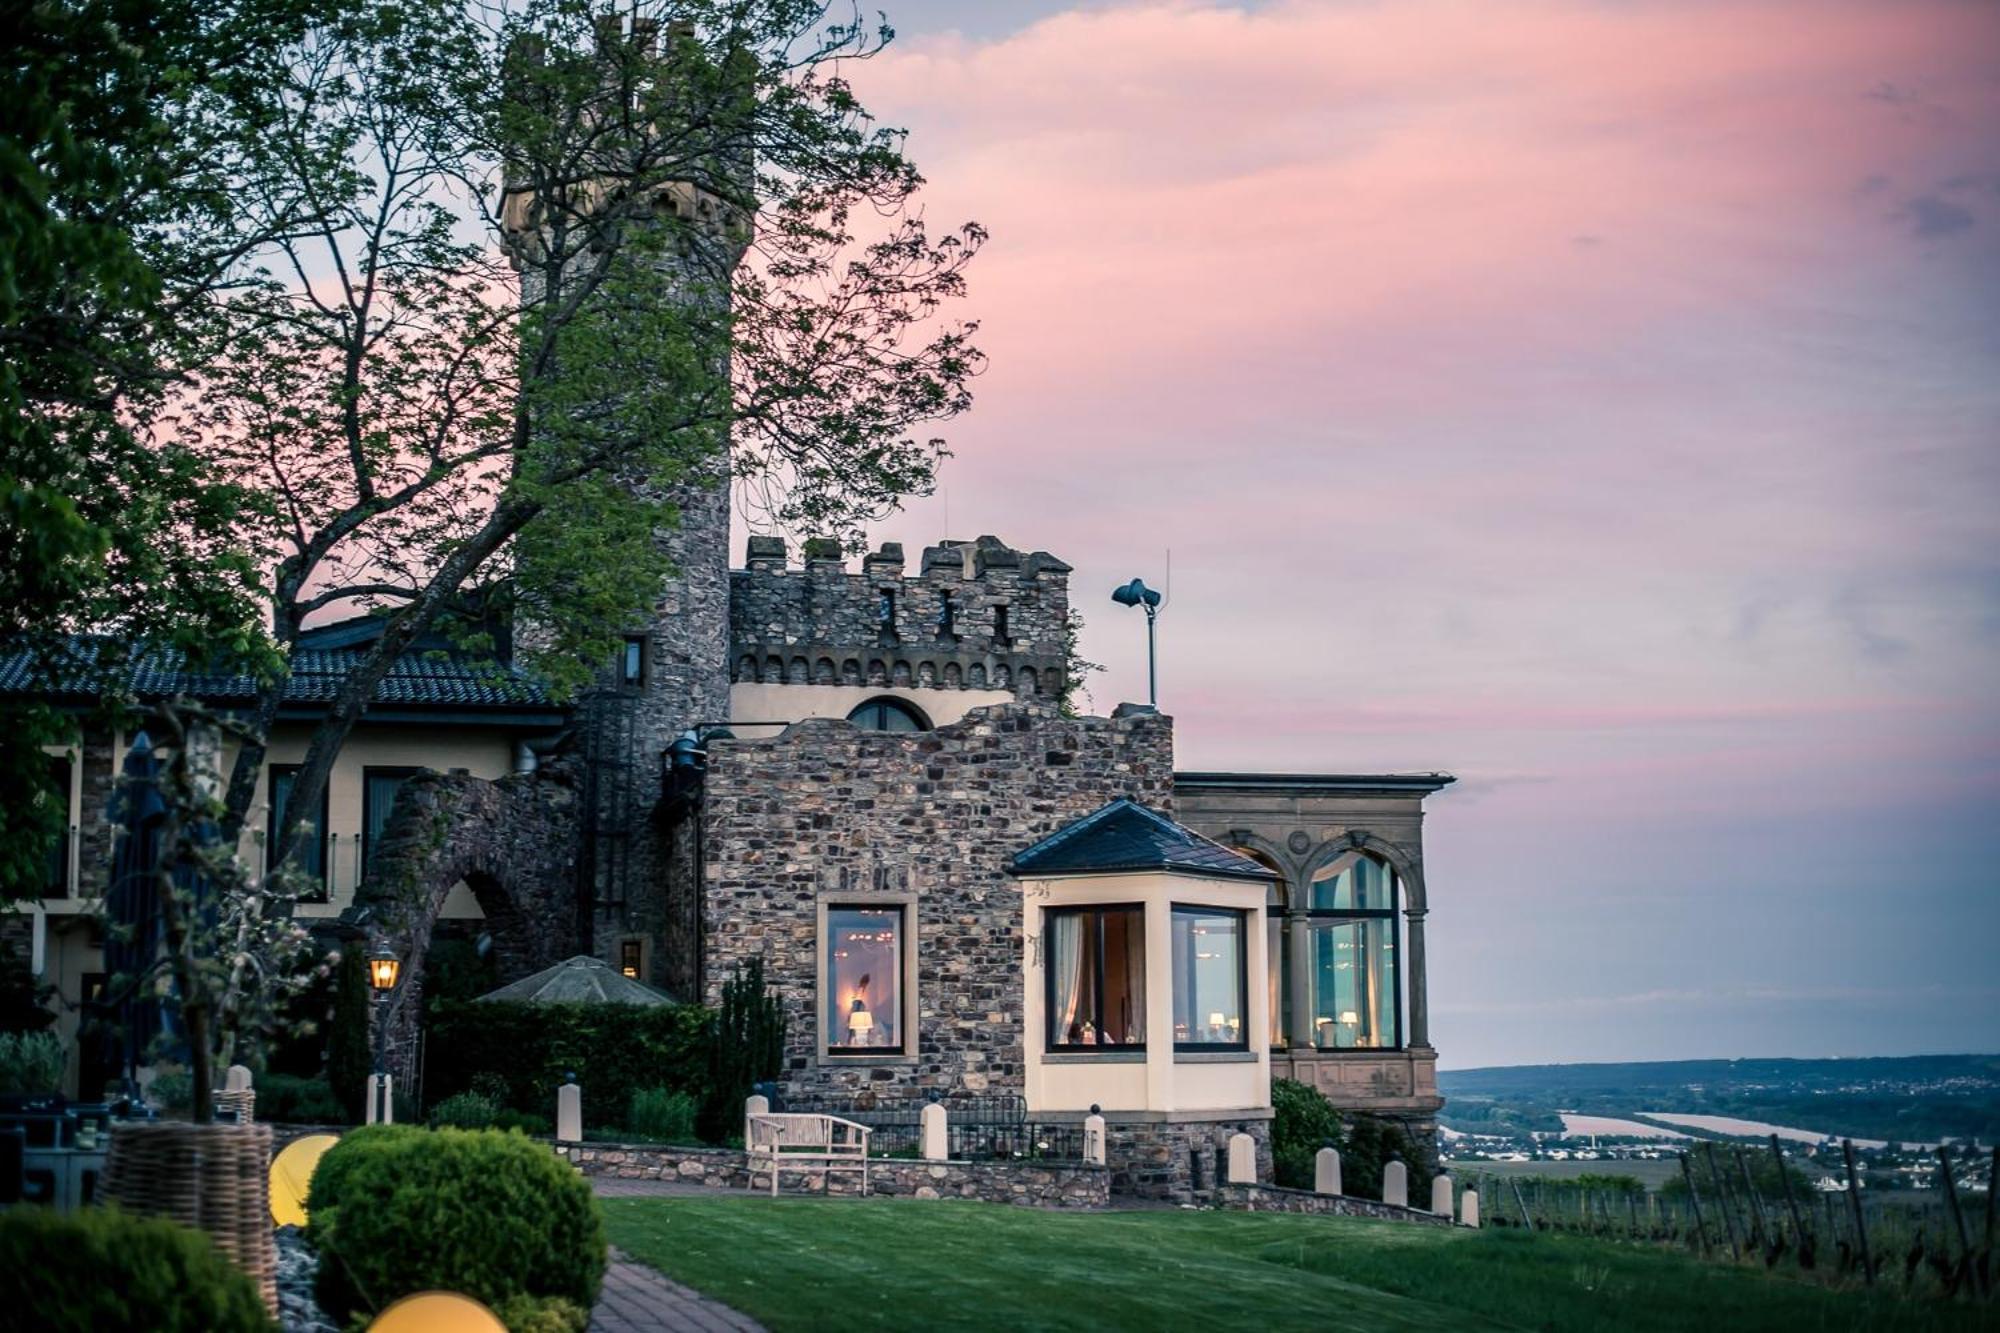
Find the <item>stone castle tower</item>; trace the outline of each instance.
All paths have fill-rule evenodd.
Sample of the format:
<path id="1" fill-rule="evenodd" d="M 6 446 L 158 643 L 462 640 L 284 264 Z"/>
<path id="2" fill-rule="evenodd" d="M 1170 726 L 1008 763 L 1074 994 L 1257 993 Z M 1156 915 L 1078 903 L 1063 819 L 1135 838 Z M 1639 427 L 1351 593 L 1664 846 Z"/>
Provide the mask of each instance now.
<path id="1" fill-rule="evenodd" d="M 645 622 L 629 626 L 618 656 L 600 683 L 578 700 L 577 737 L 581 753 L 583 822 L 579 852 L 579 935 L 585 947 L 617 965 L 620 938 L 657 935 L 666 848 L 651 816 L 661 792 L 661 757 L 682 732 L 728 717 L 730 459 L 725 431 L 718 449 L 694 475 L 664 488 L 644 477 L 626 477 L 625 484 L 662 508 L 652 540 L 672 567 Z M 563 216 L 596 210 L 592 220 L 619 228 L 652 227 L 664 231 L 633 260 L 631 245 L 618 249 L 628 260 L 656 266 L 679 301 L 727 304 L 731 279 L 749 243 L 749 222 L 719 196 L 691 181 L 658 181 L 639 194 L 615 177 L 570 187 L 553 207 L 528 184 L 510 181 L 502 215 L 522 284 L 523 308 L 543 300 L 552 279 L 604 261 L 588 241 L 571 240 L 553 260 L 547 242 Z M 657 23 L 635 17 L 628 27 L 614 13 L 598 19 L 597 41 L 609 83 L 629 87 L 633 78 L 672 78 L 675 61 L 708 58 L 681 30 L 669 30 L 663 52 Z M 726 386 L 730 369 L 725 354 L 714 374 Z M 614 85 L 605 106 L 630 105 Z M 723 170 L 747 175 L 748 161 L 731 161 Z"/>

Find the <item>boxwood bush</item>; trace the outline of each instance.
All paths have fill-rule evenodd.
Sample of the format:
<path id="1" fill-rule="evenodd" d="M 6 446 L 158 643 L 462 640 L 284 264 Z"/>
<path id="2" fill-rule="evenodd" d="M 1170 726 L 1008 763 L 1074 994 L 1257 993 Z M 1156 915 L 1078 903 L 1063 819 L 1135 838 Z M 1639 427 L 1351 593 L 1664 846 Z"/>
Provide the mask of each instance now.
<path id="1" fill-rule="evenodd" d="M 501 1313 L 511 1330 L 571 1329 L 581 1333 L 605 1272 L 607 1246 L 601 1210 L 587 1182 L 541 1144 L 505 1131 L 378 1126 L 353 1131 L 325 1155 L 316 1170 L 309 1197 L 309 1237 L 321 1254 L 316 1290 L 323 1307 L 338 1322 L 379 1310 L 404 1295 L 434 1289 L 465 1293 Z"/>
<path id="2" fill-rule="evenodd" d="M 275 1328 L 252 1281 L 214 1247 L 206 1234 L 174 1223 L 95 1207 L 64 1215 L 33 1206 L 0 1210 L 0 1274 L 5 1274 L 6 1299 L 0 1326 L 50 1333 L 268 1333 Z"/>

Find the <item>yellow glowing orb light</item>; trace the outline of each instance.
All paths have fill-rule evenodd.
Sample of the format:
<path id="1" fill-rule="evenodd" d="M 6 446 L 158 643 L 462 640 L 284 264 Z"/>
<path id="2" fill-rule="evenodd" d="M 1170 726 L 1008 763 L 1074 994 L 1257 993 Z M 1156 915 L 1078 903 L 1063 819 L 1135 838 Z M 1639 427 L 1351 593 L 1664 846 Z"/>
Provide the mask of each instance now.
<path id="1" fill-rule="evenodd" d="M 290 1143 L 273 1158 L 269 1174 L 270 1211 L 277 1225 L 305 1226 L 308 1220 L 306 1203 L 312 1178 L 320 1159 L 338 1142 L 338 1136 L 326 1134 L 304 1136 Z"/>
<path id="2" fill-rule="evenodd" d="M 470 1297 L 448 1292 L 422 1292 L 399 1299 L 382 1312 L 368 1327 L 368 1333 L 507 1333 L 505 1326 L 487 1307 Z"/>

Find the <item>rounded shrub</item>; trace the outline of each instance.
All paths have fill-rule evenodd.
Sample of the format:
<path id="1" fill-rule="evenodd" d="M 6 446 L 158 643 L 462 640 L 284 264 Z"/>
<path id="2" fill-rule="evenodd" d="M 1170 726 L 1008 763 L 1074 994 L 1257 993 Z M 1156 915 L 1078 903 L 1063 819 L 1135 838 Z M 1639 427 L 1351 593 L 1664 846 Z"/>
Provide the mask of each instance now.
<path id="1" fill-rule="evenodd" d="M 338 1321 L 382 1309 L 399 1297 L 423 1290 L 457 1291 L 509 1312 L 509 1328 L 559 1328 L 594 1305 L 606 1264 L 607 1247 L 602 1212 L 587 1182 L 544 1146 L 513 1132 L 388 1126 L 363 1128 L 348 1135 L 320 1161 L 311 1189 L 309 1237 L 320 1252 L 317 1293 L 324 1309 Z"/>
<path id="2" fill-rule="evenodd" d="M 204 1233 L 166 1221 L 95 1207 L 64 1215 L 31 1206 L 0 1211 L 0 1273 L 6 1274 L 7 1295 L 0 1326 L 60 1333 L 267 1333 L 275 1327 L 253 1282 L 218 1251 Z"/>
<path id="3" fill-rule="evenodd" d="M 430 1110 L 429 1123 L 434 1127 L 452 1127 L 468 1129 L 494 1128 L 501 1109 L 493 1100 L 476 1092 L 468 1091 L 452 1095 L 440 1101 Z"/>
<path id="4" fill-rule="evenodd" d="M 1316 1088 L 1293 1079 L 1272 1079 L 1271 1094 L 1273 1107 L 1272 1146 L 1276 1184 L 1292 1188 L 1311 1189 L 1314 1185 L 1317 1152 L 1322 1148 L 1339 1142 L 1343 1126 L 1339 1114 Z"/>

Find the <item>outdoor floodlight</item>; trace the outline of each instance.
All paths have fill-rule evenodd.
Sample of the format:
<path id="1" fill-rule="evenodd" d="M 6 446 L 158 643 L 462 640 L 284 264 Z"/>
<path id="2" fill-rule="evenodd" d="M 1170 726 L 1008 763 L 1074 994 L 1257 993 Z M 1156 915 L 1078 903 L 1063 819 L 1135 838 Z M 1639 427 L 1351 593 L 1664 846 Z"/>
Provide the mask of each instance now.
<path id="1" fill-rule="evenodd" d="M 1149 707 L 1157 711 L 1157 684 L 1155 620 L 1163 598 L 1160 593 L 1147 587 L 1140 578 L 1136 578 L 1116 589 L 1111 593 L 1113 601 L 1123 606 L 1143 608 L 1147 620 L 1148 650 Z"/>

